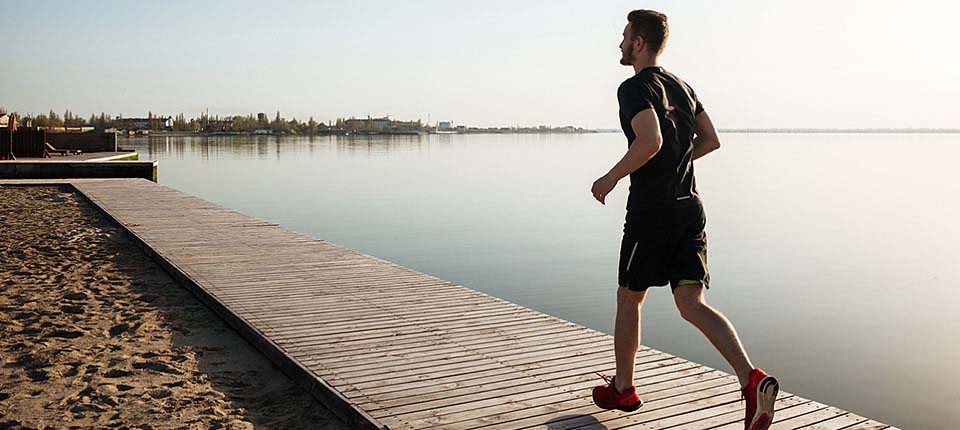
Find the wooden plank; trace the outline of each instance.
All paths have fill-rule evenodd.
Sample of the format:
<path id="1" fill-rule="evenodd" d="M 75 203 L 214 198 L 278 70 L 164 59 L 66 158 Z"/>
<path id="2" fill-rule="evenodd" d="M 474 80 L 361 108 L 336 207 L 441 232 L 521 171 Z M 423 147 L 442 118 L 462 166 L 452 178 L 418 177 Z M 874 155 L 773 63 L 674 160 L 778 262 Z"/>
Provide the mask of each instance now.
<path id="1" fill-rule="evenodd" d="M 378 382 L 351 385 L 343 391 L 344 395 L 352 398 L 362 394 L 370 398 L 390 398 L 398 396 L 407 391 L 424 391 L 429 392 L 438 391 L 438 387 L 468 387 L 483 383 L 500 381 L 510 378 L 516 378 L 519 373 L 515 370 L 505 366 L 501 366 L 490 370 L 449 375 L 432 375 L 428 378 L 411 378 L 407 381 L 395 382 L 389 385 Z M 566 374 L 589 373 L 611 368 L 612 364 L 609 357 L 599 356 L 572 365 L 568 362 L 562 360 L 544 363 L 540 366 L 525 369 L 522 374 L 530 376 L 542 376 L 556 373 L 562 375 Z M 665 372 L 673 372 L 684 367 L 677 365 L 672 356 L 663 353 L 644 357 L 639 361 L 638 366 L 647 362 L 658 363 L 655 367 L 665 369 Z"/>
<path id="2" fill-rule="evenodd" d="M 844 430 L 851 426 L 859 424 L 867 421 L 867 419 L 851 413 L 847 413 L 842 415 L 801 428 L 805 430 Z"/>
<path id="3" fill-rule="evenodd" d="M 568 337 L 546 338 L 539 336 L 521 341 L 512 340 L 490 343 L 485 343 L 476 347 L 451 342 L 445 345 L 436 345 L 429 348 L 421 348 L 413 351 L 401 352 L 386 351 L 365 353 L 335 360 L 337 369 L 351 368 L 374 367 L 379 366 L 384 360 L 389 359 L 391 363 L 404 362 L 429 362 L 432 358 L 462 351 L 468 351 L 473 353 L 496 357 L 509 351 L 546 351 L 556 347 L 572 345 L 585 345 L 599 341 L 609 342 L 609 340 L 593 335 L 584 336 L 583 332 L 577 332 Z"/>
<path id="4" fill-rule="evenodd" d="M 688 366 L 684 367 L 666 367 L 642 365 L 638 367 L 637 377 L 644 382 L 638 384 L 638 389 L 644 395 L 688 384 L 692 381 L 698 381 L 712 377 L 703 373 L 695 367 Z M 587 375 L 578 380 L 587 382 L 582 386 L 589 387 L 599 384 L 599 379 L 591 372 L 585 374 L 580 371 L 580 375 Z M 589 390 L 585 390 L 576 401 L 584 405 L 593 403 L 589 398 Z M 545 405 L 551 404 L 548 398 L 536 400 Z M 612 368 L 613 362 L 606 365 Z M 491 420 L 483 419 L 489 424 Z M 583 391 L 577 387 L 576 391 Z M 563 388 L 571 388 L 569 385 Z"/>
<path id="5" fill-rule="evenodd" d="M 835 408 L 830 407 L 826 405 L 822 405 L 823 407 L 813 412 L 788 419 L 774 422 L 769 430 L 793 430 L 811 427 L 816 424 L 825 423 L 832 420 L 847 416 L 848 412 Z"/>
<path id="6" fill-rule="evenodd" d="M 331 345 L 309 346 L 302 346 L 298 343 L 291 345 L 298 354 L 302 354 L 307 361 L 309 357 L 314 357 L 320 360 L 337 360 L 345 356 L 354 356 L 367 353 L 402 354 L 411 349 L 421 350 L 442 345 L 461 345 L 468 347 L 492 343 L 516 341 L 532 337 L 547 336 L 559 333 L 578 332 L 583 330 L 570 326 L 549 326 L 529 327 L 521 325 L 498 330 L 497 336 L 487 336 L 486 332 L 478 334 L 470 333 L 464 333 L 459 336 L 449 335 L 443 338 L 433 337 L 412 339 L 366 340 Z"/>
<path id="7" fill-rule="evenodd" d="M 844 430 L 899 430 L 895 428 L 888 425 L 871 420 L 867 420 L 865 421 L 843 429 Z"/>
<path id="8" fill-rule="evenodd" d="M 502 399 L 509 395 L 540 395 L 549 389 L 557 389 L 579 395 L 575 401 L 584 405 L 593 401 L 583 397 L 582 393 L 588 393 L 592 387 L 599 384 L 599 379 L 593 372 L 581 373 L 576 375 L 560 378 L 539 379 L 521 380 L 511 386 L 502 388 L 492 388 L 487 386 L 475 387 L 475 391 L 455 396 L 434 396 L 434 398 L 418 396 L 418 402 L 387 401 L 377 397 L 371 397 L 382 410 L 368 409 L 371 414 L 378 417 L 425 411 L 438 412 L 442 406 L 453 404 L 471 404 L 477 401 Z M 729 383 L 720 373 L 697 373 L 700 369 L 692 368 L 678 371 L 655 367 L 648 369 L 640 368 L 640 375 L 653 381 L 664 375 L 670 375 L 668 384 L 695 388 L 697 383 L 710 387 Z M 536 413 L 536 408 L 529 407 L 518 411 L 528 416 Z M 475 421 L 488 425 L 494 420 L 484 417 Z M 496 421 L 502 421 L 502 413 L 498 411 Z M 667 388 L 662 383 L 659 388 Z M 657 386 L 651 383 L 648 387 Z M 460 427 L 467 425 L 461 422 Z"/>
<path id="9" fill-rule="evenodd" d="M 462 406 L 453 406 L 442 409 L 398 416 L 403 420 L 409 422 L 419 428 L 430 426 L 437 426 L 443 428 L 465 428 L 463 422 L 484 417 L 494 417 L 505 411 L 509 412 L 559 402 L 564 400 L 589 399 L 589 392 L 584 396 L 581 389 L 581 393 L 564 392 L 560 394 L 547 395 L 537 392 L 486 401 L 475 402 Z M 621 411 L 605 411 L 592 414 L 585 420 L 571 420 L 544 426 L 539 425 L 530 428 L 538 428 L 554 430 L 565 429 L 572 429 L 585 425 L 592 425 L 598 421 L 610 428 L 608 421 L 624 424 L 635 423 L 641 415 L 646 419 L 671 415 L 723 403 L 727 403 L 738 400 L 733 394 L 738 389 L 728 384 L 726 386 L 698 391 L 682 397 L 669 397 L 647 402 L 641 410 L 625 417 Z M 682 386 L 674 389 L 678 392 L 684 391 Z"/>
<path id="10" fill-rule="evenodd" d="M 718 422 L 727 423 L 731 421 L 742 423 L 744 418 L 743 404 L 739 402 L 730 402 L 710 407 L 700 409 L 687 413 L 659 418 L 623 427 L 615 427 L 620 429 L 629 430 L 679 429 L 708 429 L 712 427 Z M 777 401 L 781 407 L 795 404 L 803 400 L 791 395 L 780 394 Z"/>
<path id="11" fill-rule="evenodd" d="M 590 414 L 599 411 L 590 398 L 582 397 L 574 400 L 557 402 L 510 412 L 501 412 L 491 416 L 481 417 L 457 423 L 454 428 L 466 428 L 479 427 L 492 430 L 496 429 L 509 430 L 539 425 L 553 417 L 568 415 Z M 700 378 L 705 379 L 711 376 L 705 373 L 696 373 L 697 369 L 695 364 L 687 362 L 673 367 L 651 368 L 638 368 L 637 376 L 647 382 L 637 386 L 644 387 L 650 391 L 655 391 L 658 387 L 662 389 L 671 384 L 680 384 L 681 378 Z M 695 370 L 691 373 L 680 373 L 688 370 Z M 612 372 L 613 367 L 602 370 Z M 595 378 L 592 371 L 587 373 Z"/>

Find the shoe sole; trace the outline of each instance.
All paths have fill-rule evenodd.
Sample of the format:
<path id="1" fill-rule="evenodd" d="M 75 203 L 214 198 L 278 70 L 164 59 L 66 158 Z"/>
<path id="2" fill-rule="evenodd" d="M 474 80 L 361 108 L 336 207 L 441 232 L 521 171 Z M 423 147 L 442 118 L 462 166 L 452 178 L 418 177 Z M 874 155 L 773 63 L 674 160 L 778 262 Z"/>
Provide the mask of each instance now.
<path id="1" fill-rule="evenodd" d="M 773 421 L 775 403 L 779 389 L 779 384 L 775 377 L 770 376 L 766 376 L 758 383 L 756 394 L 757 403 L 754 416 L 748 429 L 751 430 L 768 430 Z"/>
<path id="2" fill-rule="evenodd" d="M 614 409 L 619 410 L 625 412 L 633 412 L 637 410 L 642 407 L 644 403 L 642 399 L 637 403 L 633 405 L 623 406 L 617 406 L 608 408 L 601 405 L 597 403 L 596 397 L 593 397 L 594 404 L 602 409 L 610 410 Z"/>
<path id="3" fill-rule="evenodd" d="M 616 409 L 625 412 L 633 412 L 639 409 L 639 408 L 643 406 L 643 402 L 642 400 L 637 403 L 638 404 L 627 406 L 619 406 L 614 409 Z"/>

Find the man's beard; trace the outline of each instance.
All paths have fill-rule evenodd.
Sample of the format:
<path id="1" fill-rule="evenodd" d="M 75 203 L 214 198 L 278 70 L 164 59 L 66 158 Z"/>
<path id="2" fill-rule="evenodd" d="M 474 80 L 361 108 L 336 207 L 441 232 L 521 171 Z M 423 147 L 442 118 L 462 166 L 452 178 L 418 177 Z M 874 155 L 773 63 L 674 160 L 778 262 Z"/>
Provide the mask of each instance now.
<path id="1" fill-rule="evenodd" d="M 620 64 L 626 66 L 632 66 L 634 59 L 632 53 L 633 52 L 623 52 L 622 50 L 622 56 L 620 60 Z"/>

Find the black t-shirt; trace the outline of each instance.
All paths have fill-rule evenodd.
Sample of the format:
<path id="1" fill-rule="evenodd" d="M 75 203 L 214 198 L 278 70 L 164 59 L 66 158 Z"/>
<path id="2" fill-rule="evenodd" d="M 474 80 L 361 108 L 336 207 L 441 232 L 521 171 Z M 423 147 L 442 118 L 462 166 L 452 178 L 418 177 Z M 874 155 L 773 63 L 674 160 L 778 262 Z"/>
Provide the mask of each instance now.
<path id="1" fill-rule="evenodd" d="M 651 208 L 670 207 L 699 200 L 695 184 L 692 155 L 695 126 L 695 116 L 704 110 L 692 88 L 676 76 L 657 65 L 643 69 L 634 76 L 624 81 L 618 89 L 619 111 L 621 125 L 629 145 L 637 138 L 630 123 L 636 114 L 646 109 L 654 109 L 659 120 L 662 139 L 662 145 L 658 153 L 640 168 L 630 174 L 631 180 L 627 205 L 627 211 Z"/>

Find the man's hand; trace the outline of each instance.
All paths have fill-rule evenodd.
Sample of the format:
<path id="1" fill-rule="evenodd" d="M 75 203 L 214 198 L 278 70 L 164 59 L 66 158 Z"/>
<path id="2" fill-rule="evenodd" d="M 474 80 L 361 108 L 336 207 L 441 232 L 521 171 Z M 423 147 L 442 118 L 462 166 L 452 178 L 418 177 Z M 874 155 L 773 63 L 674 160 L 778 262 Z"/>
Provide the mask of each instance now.
<path id="1" fill-rule="evenodd" d="M 591 191 L 596 200 L 605 205 L 605 198 L 608 193 L 612 191 L 618 182 L 618 179 L 608 174 L 601 177 L 594 182 Z"/>

